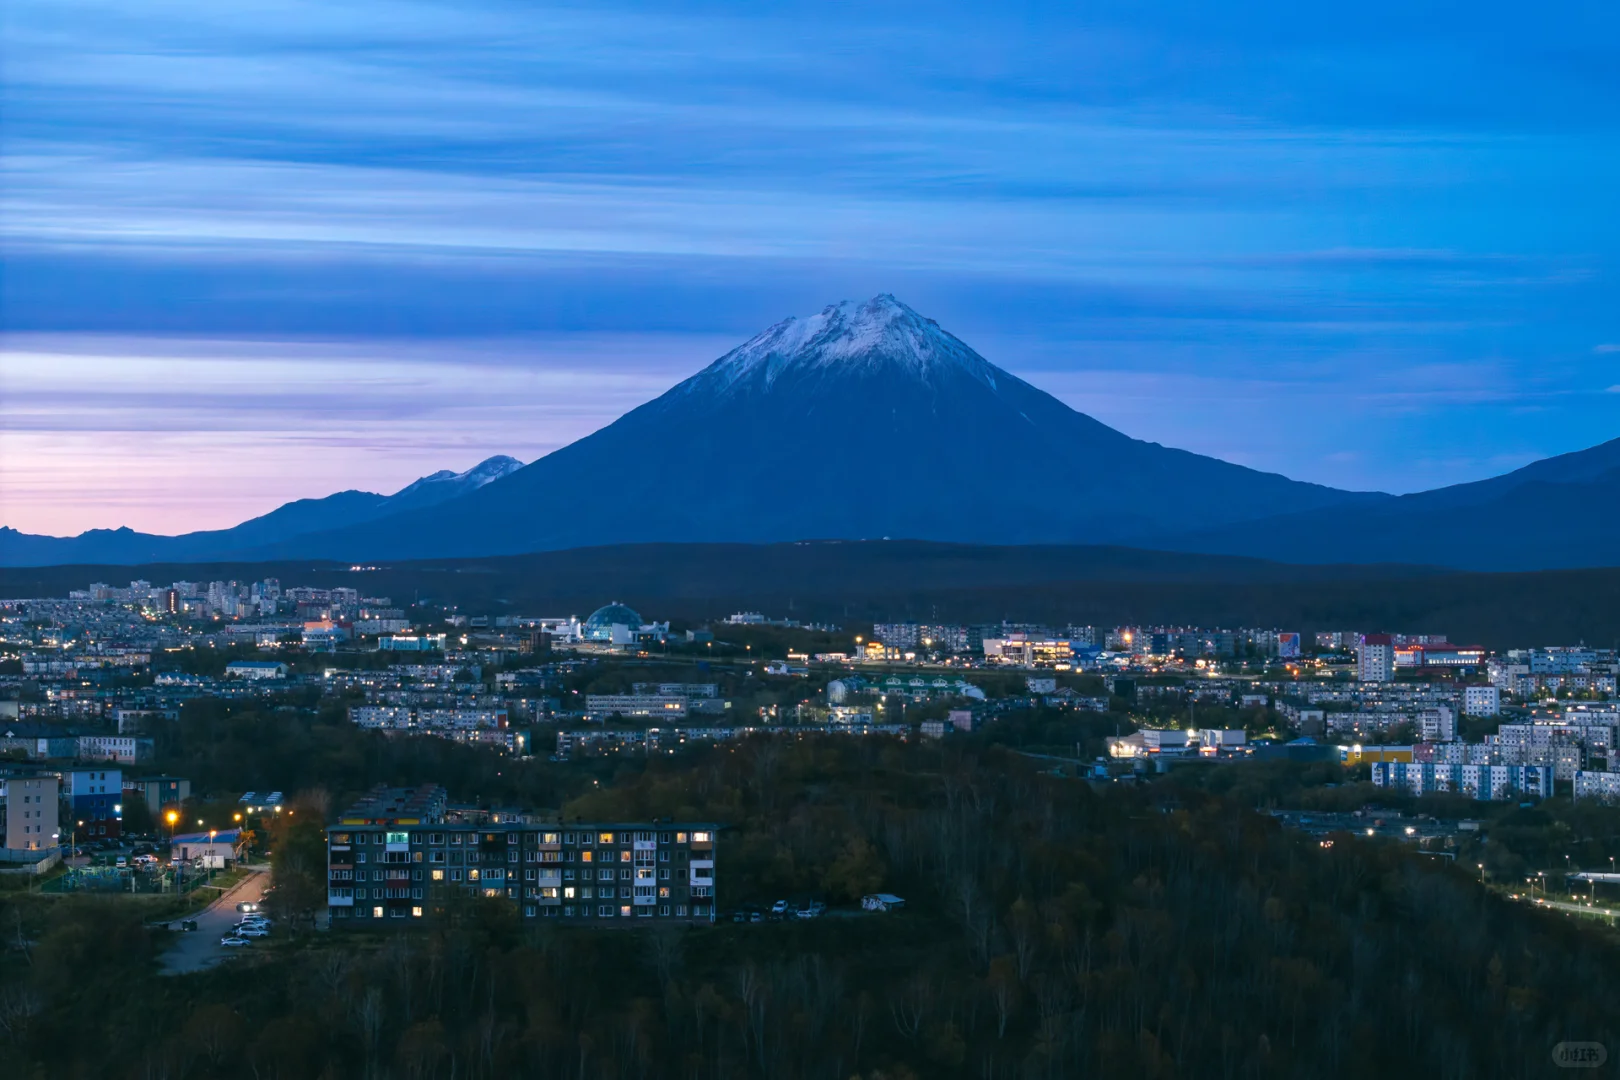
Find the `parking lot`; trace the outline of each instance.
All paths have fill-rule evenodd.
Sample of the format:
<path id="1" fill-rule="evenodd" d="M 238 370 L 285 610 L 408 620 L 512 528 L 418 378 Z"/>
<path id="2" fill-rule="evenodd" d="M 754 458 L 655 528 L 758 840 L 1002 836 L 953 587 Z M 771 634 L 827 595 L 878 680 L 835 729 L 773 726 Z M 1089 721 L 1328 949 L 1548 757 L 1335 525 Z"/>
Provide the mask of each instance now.
<path id="1" fill-rule="evenodd" d="M 162 958 L 162 970 L 167 974 L 181 974 L 207 969 L 237 952 L 250 952 L 256 945 L 240 949 L 231 949 L 219 944 L 240 917 L 235 905 L 245 902 L 259 903 L 269 879 L 268 872 L 260 868 L 252 868 L 247 877 L 195 917 L 198 928 L 194 931 L 179 931 L 179 919 L 173 924 L 177 929 L 174 941 Z"/>

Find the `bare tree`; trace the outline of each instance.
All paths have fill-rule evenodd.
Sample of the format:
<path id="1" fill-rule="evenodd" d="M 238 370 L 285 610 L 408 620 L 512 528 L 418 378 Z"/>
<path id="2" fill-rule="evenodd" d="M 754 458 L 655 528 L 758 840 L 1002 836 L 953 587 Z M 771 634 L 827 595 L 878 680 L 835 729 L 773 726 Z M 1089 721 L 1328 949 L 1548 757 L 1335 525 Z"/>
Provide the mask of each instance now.
<path id="1" fill-rule="evenodd" d="M 891 996 L 889 1002 L 891 1014 L 897 1031 L 909 1040 L 916 1040 L 932 1008 L 934 1001 L 934 985 L 926 975 L 919 974 L 909 981 L 896 993 Z"/>

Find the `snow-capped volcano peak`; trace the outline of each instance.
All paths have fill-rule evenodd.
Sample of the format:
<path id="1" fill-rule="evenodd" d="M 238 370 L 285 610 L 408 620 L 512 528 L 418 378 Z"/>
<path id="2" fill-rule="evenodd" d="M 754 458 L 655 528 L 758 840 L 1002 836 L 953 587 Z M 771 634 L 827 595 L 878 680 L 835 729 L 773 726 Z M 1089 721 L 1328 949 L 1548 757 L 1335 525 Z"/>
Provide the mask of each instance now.
<path id="1" fill-rule="evenodd" d="M 958 339 L 889 294 L 881 294 L 865 302 L 843 301 L 806 318 L 790 317 L 755 336 L 688 381 L 688 390 L 720 393 L 735 387 L 767 390 L 786 374 L 874 373 L 897 369 L 926 381 L 946 370 L 964 372 L 994 389 L 1001 372 Z"/>

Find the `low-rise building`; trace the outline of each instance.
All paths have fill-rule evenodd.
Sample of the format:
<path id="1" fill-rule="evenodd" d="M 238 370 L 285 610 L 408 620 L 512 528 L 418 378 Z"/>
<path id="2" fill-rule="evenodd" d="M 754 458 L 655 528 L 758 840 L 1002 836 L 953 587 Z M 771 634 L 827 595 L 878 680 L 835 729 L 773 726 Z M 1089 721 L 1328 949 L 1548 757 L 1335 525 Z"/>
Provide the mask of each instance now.
<path id="1" fill-rule="evenodd" d="M 124 780 L 124 789 L 128 796 L 143 800 L 154 819 L 167 809 L 179 806 L 191 797 L 191 782 L 185 778 L 161 776 Z"/>
<path id="2" fill-rule="evenodd" d="M 288 673 L 288 667 L 285 663 L 266 661 L 234 661 L 226 665 L 225 673 L 226 677 L 253 680 L 266 680 L 285 679 Z"/>
<path id="3" fill-rule="evenodd" d="M 243 841 L 241 829 L 231 829 L 184 833 L 173 836 L 170 845 L 170 861 L 187 862 L 200 861 L 204 867 L 222 868 L 235 863 L 240 857 Z"/>
<path id="4" fill-rule="evenodd" d="M 153 743 L 151 739 L 125 735 L 84 735 L 77 738 L 77 755 L 80 759 L 90 761 L 116 761 L 122 764 L 135 764 L 151 756 Z"/>

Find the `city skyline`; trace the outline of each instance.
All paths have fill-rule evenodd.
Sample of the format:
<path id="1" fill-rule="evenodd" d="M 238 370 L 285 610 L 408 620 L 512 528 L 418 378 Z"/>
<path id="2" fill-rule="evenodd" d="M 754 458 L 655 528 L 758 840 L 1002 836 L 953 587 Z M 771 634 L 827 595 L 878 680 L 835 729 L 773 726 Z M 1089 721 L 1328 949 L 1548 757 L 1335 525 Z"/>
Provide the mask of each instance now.
<path id="1" fill-rule="evenodd" d="M 1126 434 L 1333 486 L 1404 492 L 1484 477 L 1620 435 L 1614 288 L 1619 236 L 1605 211 L 1620 170 L 1605 52 L 1614 16 L 1598 11 L 1540 22 L 1490 7 L 1453 20 L 1372 4 L 1352 18 L 1258 11 L 1214 18 L 1193 5 L 995 16 L 894 5 L 823 19 L 791 7 L 766 15 L 432 6 L 219 10 L 172 4 L 133 20 L 113 6 L 20 4 L 10 23 L 0 383 L 0 524 L 56 535 L 119 525 L 166 534 L 230 525 L 287 501 L 352 488 L 392 492 L 418 476 L 506 452 L 529 462 L 649 400 L 773 321 L 887 290 L 935 317 L 993 362 Z"/>

